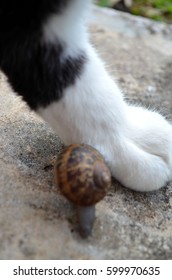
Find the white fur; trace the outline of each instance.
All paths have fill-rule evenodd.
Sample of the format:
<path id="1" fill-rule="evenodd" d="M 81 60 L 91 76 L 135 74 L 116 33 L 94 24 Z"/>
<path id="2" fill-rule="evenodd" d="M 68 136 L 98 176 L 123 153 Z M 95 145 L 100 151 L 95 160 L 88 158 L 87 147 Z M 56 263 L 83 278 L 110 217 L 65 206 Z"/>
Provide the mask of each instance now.
<path id="1" fill-rule="evenodd" d="M 65 56 L 70 55 L 74 56 L 77 55 L 78 51 L 85 49 L 85 45 L 87 40 L 87 34 L 85 30 L 85 25 L 82 23 L 86 21 L 86 16 L 88 9 L 90 6 L 90 0 L 84 1 L 78 0 L 70 1 L 66 9 L 59 14 L 52 14 L 46 21 L 43 26 L 43 31 L 44 37 L 43 39 L 47 42 L 55 43 L 58 41 L 65 45 L 66 49 L 65 50 Z"/>
<path id="2" fill-rule="evenodd" d="M 83 142 L 91 145 L 98 149 L 104 156 L 110 167 L 113 175 L 118 180 L 125 186 L 135 190 L 144 191 L 156 190 L 165 185 L 167 181 L 172 180 L 172 127 L 162 116 L 155 112 L 152 112 L 140 107 L 136 107 L 126 104 L 119 89 L 107 72 L 102 62 L 94 50 L 89 44 L 86 33 L 81 34 L 84 44 L 80 46 L 78 41 L 78 49 L 83 47 L 87 54 L 88 59 L 81 77 L 77 79 L 75 85 L 69 87 L 65 90 L 64 97 L 59 101 L 52 104 L 45 109 L 41 107 L 37 112 L 51 125 L 66 144 Z M 69 35 L 69 42 L 67 32 L 61 35 L 66 43 L 70 45 L 71 41 L 71 37 Z M 70 22 L 69 27 L 75 34 L 75 22 L 73 27 Z M 45 37 L 47 41 L 47 34 L 45 31 Z M 47 28 L 50 28 L 50 23 Z M 65 25 L 65 18 L 63 20 Z M 54 24 L 52 29 L 54 30 Z"/>

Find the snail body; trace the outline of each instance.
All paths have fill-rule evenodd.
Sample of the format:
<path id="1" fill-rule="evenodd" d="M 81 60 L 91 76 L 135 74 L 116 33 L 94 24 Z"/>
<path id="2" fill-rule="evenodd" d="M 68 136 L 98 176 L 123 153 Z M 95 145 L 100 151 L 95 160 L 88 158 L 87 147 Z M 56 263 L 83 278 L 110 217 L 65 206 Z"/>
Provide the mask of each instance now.
<path id="1" fill-rule="evenodd" d="M 78 217 L 81 235 L 85 237 L 89 235 L 91 231 L 94 219 L 95 213 L 95 204 L 99 201 L 105 196 L 108 189 L 111 183 L 111 175 L 109 169 L 106 164 L 101 154 L 97 150 L 90 146 L 85 144 L 72 144 L 64 149 L 59 156 L 57 160 L 55 166 L 55 183 L 65 197 L 72 202 L 77 205 L 78 211 Z"/>

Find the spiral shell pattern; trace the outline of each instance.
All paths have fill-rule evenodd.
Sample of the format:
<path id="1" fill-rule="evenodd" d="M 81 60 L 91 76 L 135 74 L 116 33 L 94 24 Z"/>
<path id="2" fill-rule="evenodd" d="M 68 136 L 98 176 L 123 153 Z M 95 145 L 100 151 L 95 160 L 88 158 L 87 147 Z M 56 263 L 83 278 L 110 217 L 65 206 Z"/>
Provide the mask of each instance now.
<path id="1" fill-rule="evenodd" d="M 55 181 L 56 187 L 60 189 L 63 195 L 67 197 L 71 201 L 76 204 L 82 206 L 86 206 L 93 205 L 102 199 L 106 194 L 108 189 L 111 184 L 111 174 L 101 154 L 97 150 L 90 146 L 85 144 L 72 144 L 64 149 L 59 156 L 55 164 Z"/>

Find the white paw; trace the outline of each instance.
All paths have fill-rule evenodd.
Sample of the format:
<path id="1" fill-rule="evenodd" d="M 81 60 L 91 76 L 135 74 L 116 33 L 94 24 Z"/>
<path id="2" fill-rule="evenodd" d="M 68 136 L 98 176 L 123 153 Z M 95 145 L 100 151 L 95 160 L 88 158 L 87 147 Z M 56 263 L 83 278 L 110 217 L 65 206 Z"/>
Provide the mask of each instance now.
<path id="1" fill-rule="evenodd" d="M 168 181 L 172 180 L 172 126 L 160 115 L 158 113 L 149 111 L 139 107 L 127 106 L 127 122 L 122 129 L 121 133 L 117 136 L 114 135 L 114 148 L 111 147 L 111 152 L 106 155 L 113 175 L 117 179 L 125 186 L 138 191 L 149 191 L 156 190 L 166 185 Z"/>

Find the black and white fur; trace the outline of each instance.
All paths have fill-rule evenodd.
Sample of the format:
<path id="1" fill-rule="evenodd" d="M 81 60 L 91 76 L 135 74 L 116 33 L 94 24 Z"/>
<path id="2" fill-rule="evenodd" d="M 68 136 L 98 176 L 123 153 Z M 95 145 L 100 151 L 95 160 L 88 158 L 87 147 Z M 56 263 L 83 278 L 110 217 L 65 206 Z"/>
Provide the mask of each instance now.
<path id="1" fill-rule="evenodd" d="M 135 190 L 148 191 L 159 189 L 172 179 L 172 126 L 159 114 L 140 107 L 135 107 L 126 103 L 119 88 L 107 72 L 103 63 L 90 43 L 85 24 L 87 13 L 91 4 L 91 0 L 31 0 L 27 1 L 19 0 L 2 0 L 0 4 L 0 68 L 7 76 L 10 83 L 15 91 L 22 96 L 29 106 L 45 119 L 54 129 L 66 144 L 83 142 L 91 145 L 98 149 L 104 156 L 109 164 L 113 175 L 125 186 Z"/>

